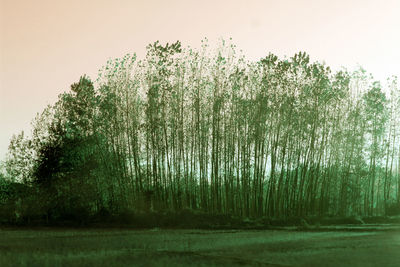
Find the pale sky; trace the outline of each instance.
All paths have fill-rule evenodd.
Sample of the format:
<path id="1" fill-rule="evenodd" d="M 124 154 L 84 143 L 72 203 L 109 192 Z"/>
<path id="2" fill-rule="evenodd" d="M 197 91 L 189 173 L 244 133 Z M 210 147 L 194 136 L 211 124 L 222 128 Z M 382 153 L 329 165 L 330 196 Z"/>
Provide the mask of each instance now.
<path id="1" fill-rule="evenodd" d="M 335 69 L 341 66 L 353 69 L 359 64 L 378 79 L 384 80 L 391 75 L 400 75 L 400 0 L 273 0 L 260 1 L 174 0 L 114 1 L 54 0 L 0 0 L 1 35 L 0 42 L 0 161 L 4 159 L 11 136 L 23 130 L 30 132 L 30 121 L 49 104 L 54 104 L 59 94 L 66 90 L 84 74 L 88 74 L 94 81 L 98 71 L 109 58 L 121 57 L 128 53 L 136 53 L 143 58 L 146 45 L 158 40 L 162 43 L 180 40 L 183 46 L 199 47 L 202 39 L 207 36 L 211 45 L 218 43 L 219 38 L 233 38 L 233 42 L 250 60 L 257 60 L 271 52 L 281 56 L 290 56 L 299 51 L 307 51 L 312 60 L 324 61 Z"/>

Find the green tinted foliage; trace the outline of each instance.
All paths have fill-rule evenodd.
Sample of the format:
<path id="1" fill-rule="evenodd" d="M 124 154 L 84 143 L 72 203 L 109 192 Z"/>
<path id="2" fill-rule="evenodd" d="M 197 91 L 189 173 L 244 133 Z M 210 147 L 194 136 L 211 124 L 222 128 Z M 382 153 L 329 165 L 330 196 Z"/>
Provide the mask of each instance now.
<path id="1" fill-rule="evenodd" d="M 182 47 L 180 42 L 163 45 L 158 42 L 148 45 L 145 59 L 138 61 L 135 54 L 108 61 L 100 71 L 96 87 L 86 75 L 71 86 L 71 90 L 61 95 L 55 105 L 46 109 L 35 121 L 32 140 L 20 135 L 11 140 L 8 175 L 25 182 L 32 178 L 36 186 L 45 192 L 47 213 L 58 218 L 76 213 L 89 215 L 134 212 L 200 210 L 215 214 L 228 214 L 244 217 L 279 217 L 315 215 L 371 215 L 382 214 L 400 203 L 400 130 L 398 122 L 400 107 L 399 88 L 394 79 L 390 84 L 391 96 L 385 94 L 384 86 L 372 81 L 363 68 L 351 74 L 345 70 L 334 72 L 326 65 L 318 62 L 311 62 L 308 54 L 301 52 L 288 59 L 281 59 L 272 53 L 256 62 L 249 61 L 235 50 L 235 46 L 224 41 L 213 51 L 205 40 L 200 51 Z"/>

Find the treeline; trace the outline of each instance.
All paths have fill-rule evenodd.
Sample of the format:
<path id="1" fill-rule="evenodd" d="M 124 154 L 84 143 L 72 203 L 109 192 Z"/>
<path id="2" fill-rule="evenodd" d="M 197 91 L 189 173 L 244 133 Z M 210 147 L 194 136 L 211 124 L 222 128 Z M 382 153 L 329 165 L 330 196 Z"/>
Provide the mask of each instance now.
<path id="1" fill-rule="evenodd" d="M 139 61 L 134 54 L 110 61 L 101 70 L 95 83 L 85 76 L 71 86 L 71 90 L 60 95 L 57 103 L 48 107 L 33 120 L 33 133 L 29 137 L 22 133 L 12 138 L 6 163 L 1 195 L 2 204 L 9 203 L 10 188 L 18 187 L 15 182 L 22 183 L 28 196 L 12 201 L 14 209 L 24 216 L 43 216 L 54 219 L 101 214 L 116 214 L 128 211 L 136 212 L 198 210 L 211 214 L 224 214 L 242 217 L 259 217 L 280 218 L 305 216 L 350 215 L 368 216 L 396 214 L 400 209 L 400 92 L 396 77 L 389 79 L 384 87 L 361 69 L 351 73 L 344 70 L 334 73 L 324 64 L 311 62 L 307 54 L 299 53 L 288 59 L 280 59 L 272 54 L 256 62 L 251 62 L 236 52 L 236 46 L 223 42 L 217 50 L 211 50 L 204 40 L 201 49 L 182 48 L 180 42 L 163 46 L 157 42 L 147 47 L 146 57 Z"/>

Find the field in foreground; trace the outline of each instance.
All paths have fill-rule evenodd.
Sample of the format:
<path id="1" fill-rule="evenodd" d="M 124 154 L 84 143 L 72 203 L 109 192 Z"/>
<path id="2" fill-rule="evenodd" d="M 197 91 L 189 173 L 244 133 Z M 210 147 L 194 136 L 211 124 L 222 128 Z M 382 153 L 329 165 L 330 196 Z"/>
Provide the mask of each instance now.
<path id="1" fill-rule="evenodd" d="M 309 231 L 300 231 L 293 229 L 280 230 L 240 231 L 168 230 L 155 229 L 151 230 L 69 229 L 29 229 L 7 228 L 0 229 L 0 266 L 222 266 L 374 266 L 400 266 L 400 230 L 397 226 L 381 225 L 364 225 L 353 227 L 340 226 L 340 228 L 330 227 Z"/>

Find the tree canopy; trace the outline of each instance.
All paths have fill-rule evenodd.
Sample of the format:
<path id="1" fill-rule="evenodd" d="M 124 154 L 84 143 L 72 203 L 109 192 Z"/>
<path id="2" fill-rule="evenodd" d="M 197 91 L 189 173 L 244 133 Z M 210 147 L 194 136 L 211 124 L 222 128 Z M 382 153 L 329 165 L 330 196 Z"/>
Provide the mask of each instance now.
<path id="1" fill-rule="evenodd" d="M 246 217 L 281 217 L 315 215 L 372 215 L 389 214 L 400 209 L 400 91 L 396 76 L 389 79 L 386 87 L 375 81 L 361 69 L 351 73 L 345 70 L 334 72 L 324 64 L 312 62 L 306 53 L 301 52 L 288 59 L 281 59 L 271 54 L 253 63 L 237 52 L 235 46 L 224 42 L 215 50 L 210 49 L 205 40 L 201 49 L 182 48 L 180 42 L 163 45 L 157 42 L 148 46 L 146 58 L 139 60 L 134 54 L 106 62 L 94 84 L 86 75 L 71 86 L 71 90 L 60 95 L 58 102 L 48 107 L 34 119 L 32 136 L 21 134 L 12 138 L 6 163 L 7 177 L 38 189 L 46 199 L 43 203 L 45 213 L 58 218 L 84 214 L 88 216 L 105 210 L 109 212 L 134 211 L 176 211 L 186 209 L 199 210 L 214 214 L 228 214 Z"/>

